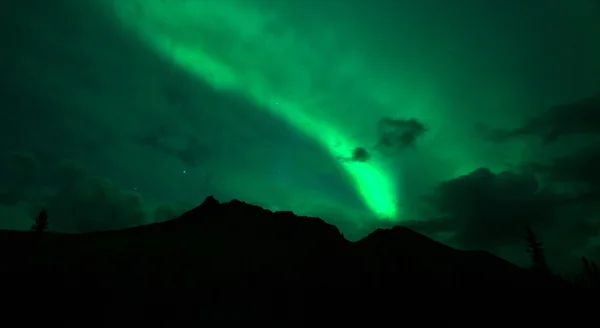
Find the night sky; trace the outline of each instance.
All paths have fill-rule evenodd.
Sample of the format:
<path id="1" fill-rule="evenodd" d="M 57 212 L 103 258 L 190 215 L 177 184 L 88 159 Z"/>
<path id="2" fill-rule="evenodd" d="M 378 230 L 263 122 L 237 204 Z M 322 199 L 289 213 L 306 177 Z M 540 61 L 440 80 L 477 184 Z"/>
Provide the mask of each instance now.
<path id="1" fill-rule="evenodd" d="M 339 227 L 350 240 L 361 238 L 376 228 L 402 224 L 461 249 L 486 249 L 517 263 L 525 263 L 524 227 L 529 222 L 546 245 L 550 265 L 563 269 L 582 255 L 600 255 L 600 172 L 600 33 L 600 2 L 596 0 L 327 0 L 88 0 L 6 0 L 0 6 L 2 29 L 0 127 L 0 229 L 28 229 L 40 208 L 47 208 L 52 230 L 76 232 L 114 229 L 169 219 L 196 205 L 211 194 L 221 201 L 238 199 L 274 210 L 291 210 L 298 214 L 317 216 Z"/>

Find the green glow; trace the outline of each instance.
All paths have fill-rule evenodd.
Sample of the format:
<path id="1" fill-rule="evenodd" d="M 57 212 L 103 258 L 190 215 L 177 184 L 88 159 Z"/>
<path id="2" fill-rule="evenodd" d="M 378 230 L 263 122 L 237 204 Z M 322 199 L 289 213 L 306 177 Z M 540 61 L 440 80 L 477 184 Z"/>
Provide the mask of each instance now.
<path id="1" fill-rule="evenodd" d="M 334 157 L 349 157 L 356 146 L 349 141 L 332 126 L 326 122 L 314 120 L 303 112 L 299 106 L 282 98 L 271 99 L 261 95 L 264 91 L 258 86 L 249 85 L 244 91 L 253 97 L 256 102 L 282 116 L 300 130 L 322 143 Z M 354 179 L 358 190 L 371 210 L 380 218 L 393 219 L 397 217 L 395 189 L 382 169 L 377 167 L 374 163 L 361 163 L 345 162 L 341 164 L 351 175 Z M 170 54 L 175 61 L 188 70 L 197 74 L 207 80 L 216 87 L 240 91 L 244 87 L 232 70 L 212 59 L 199 49 L 188 49 L 183 46 L 175 45 L 167 39 L 155 38 L 155 46 L 164 53 Z"/>
<path id="2" fill-rule="evenodd" d="M 127 6 L 133 3 L 120 0 L 115 3 L 117 12 L 126 25 L 130 27 L 159 52 L 183 68 L 211 84 L 216 88 L 240 93 L 252 99 L 255 103 L 281 117 L 310 137 L 316 140 L 326 148 L 334 158 L 349 157 L 355 147 L 360 146 L 343 132 L 336 123 L 332 122 L 327 116 L 320 114 L 334 112 L 324 104 L 305 99 L 298 101 L 297 97 L 291 97 L 264 80 L 261 76 L 248 78 L 246 72 L 229 64 L 217 54 L 211 52 L 208 44 L 203 42 L 202 38 L 190 39 L 189 35 L 192 31 L 182 34 L 178 27 L 178 19 L 185 20 L 187 12 L 178 12 L 183 8 L 165 8 L 163 4 L 151 1 L 140 2 L 139 8 L 154 19 L 150 22 L 144 21 L 137 14 L 127 10 Z M 384 166 L 374 160 L 367 163 L 344 162 L 340 164 L 354 180 L 355 186 L 367 206 L 381 219 L 395 220 L 400 217 L 397 207 L 398 195 L 391 176 L 386 172 Z M 199 12 L 209 6 L 216 6 L 211 9 L 222 13 L 227 4 L 208 1 L 198 1 L 203 7 L 192 7 Z M 246 12 L 234 11 L 231 15 L 242 15 Z M 219 40 L 224 43 L 238 40 Z M 238 19 L 252 19 L 252 17 L 238 17 Z M 212 25 L 213 30 L 221 27 Z"/>

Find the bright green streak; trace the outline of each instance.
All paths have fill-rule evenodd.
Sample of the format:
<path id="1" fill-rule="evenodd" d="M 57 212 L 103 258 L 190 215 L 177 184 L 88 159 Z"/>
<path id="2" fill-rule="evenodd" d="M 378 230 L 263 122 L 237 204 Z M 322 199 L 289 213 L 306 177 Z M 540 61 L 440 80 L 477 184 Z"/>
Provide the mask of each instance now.
<path id="1" fill-rule="evenodd" d="M 137 21 L 136 14 L 124 13 L 121 8 L 116 8 L 125 24 L 133 29 L 147 42 L 162 54 L 171 59 L 178 65 L 219 89 L 240 93 L 252 99 L 255 103 L 281 117 L 301 131 L 324 146 L 334 158 L 348 158 L 357 145 L 330 121 L 313 113 L 331 112 L 328 108 L 305 101 L 299 102 L 288 96 L 283 92 L 276 90 L 268 83 L 256 83 L 262 78 L 255 78 L 249 82 L 247 77 L 235 67 L 227 64 L 225 60 L 221 60 L 219 54 L 210 53 L 208 42 L 203 43 L 203 38 L 190 38 L 189 34 L 195 31 L 187 31 L 187 36 L 179 35 L 177 27 L 178 19 L 189 19 L 164 10 L 170 8 L 152 7 L 165 5 L 150 1 L 140 2 L 143 11 L 148 11 L 150 15 L 158 15 L 150 25 Z M 391 178 L 377 161 L 371 161 L 367 163 L 345 162 L 339 163 L 353 179 L 356 188 L 366 204 L 379 218 L 393 220 L 400 218 L 397 207 L 397 193 Z M 199 12 L 208 7 L 215 11 L 213 2 L 203 0 L 196 3 L 198 7 L 191 7 Z M 116 6 L 131 5 L 124 0 L 118 0 Z M 219 29 L 219 26 L 211 26 L 212 29 Z M 218 3 L 217 10 L 223 10 Z M 242 15 L 238 12 L 233 14 Z M 166 26 L 161 26 L 161 22 Z M 188 26 L 193 28 L 193 24 Z"/>
<path id="2" fill-rule="evenodd" d="M 332 125 L 313 119 L 302 112 L 298 105 L 283 99 L 274 101 L 269 98 L 265 99 L 259 86 L 248 85 L 244 91 L 251 95 L 256 102 L 284 118 L 306 134 L 316 139 L 324 145 L 334 157 L 349 157 L 356 146 L 344 138 Z M 381 218 L 392 219 L 397 217 L 394 186 L 390 182 L 381 169 L 372 163 L 345 162 L 340 164 L 348 171 L 355 181 L 358 190 L 371 210 Z M 183 46 L 177 46 L 169 45 L 169 41 L 156 38 L 155 42 L 158 49 L 170 55 L 178 63 L 189 71 L 197 74 L 205 79 L 218 88 L 240 91 L 244 86 L 237 78 L 236 74 L 227 67 L 213 60 L 201 51 L 188 49 Z M 277 108 L 273 108 L 272 103 L 277 103 Z"/>

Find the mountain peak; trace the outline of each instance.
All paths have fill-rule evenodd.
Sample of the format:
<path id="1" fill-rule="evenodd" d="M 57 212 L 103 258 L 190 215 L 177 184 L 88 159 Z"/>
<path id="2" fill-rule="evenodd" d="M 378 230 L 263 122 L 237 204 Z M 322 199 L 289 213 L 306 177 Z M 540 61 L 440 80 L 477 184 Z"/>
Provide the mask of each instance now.
<path id="1" fill-rule="evenodd" d="M 179 218 L 146 226 L 95 234 L 81 234 L 75 238 L 68 235 L 48 233 L 43 252 L 49 253 L 57 262 L 50 265 L 58 272 L 92 272 L 98 268 L 108 272 L 129 272 L 141 277 L 149 274 L 176 279 L 185 271 L 190 284 L 199 286 L 206 281 L 241 281 L 261 279 L 267 284 L 274 274 L 280 282 L 297 286 L 313 286 L 315 279 L 328 286 L 369 285 L 401 285 L 408 280 L 414 285 L 446 287 L 489 286 L 525 287 L 536 283 L 528 272 L 489 253 L 461 251 L 442 244 L 408 228 L 399 226 L 391 229 L 378 229 L 363 239 L 356 242 L 347 241 L 336 227 L 318 218 L 299 216 L 289 211 L 274 212 L 236 200 L 221 204 L 212 196 L 208 196 L 201 205 L 185 213 Z M 18 235 L 28 236 L 26 232 L 8 232 L 0 234 L 0 247 L 5 251 L 0 256 L 5 268 L 20 267 L 10 262 L 21 257 L 27 258 L 21 250 L 27 249 L 27 238 L 14 237 Z"/>
<path id="2" fill-rule="evenodd" d="M 216 198 L 212 195 L 210 195 L 201 203 L 200 207 L 204 208 L 208 208 L 213 207 L 220 205 L 219 201 L 215 199 Z"/>

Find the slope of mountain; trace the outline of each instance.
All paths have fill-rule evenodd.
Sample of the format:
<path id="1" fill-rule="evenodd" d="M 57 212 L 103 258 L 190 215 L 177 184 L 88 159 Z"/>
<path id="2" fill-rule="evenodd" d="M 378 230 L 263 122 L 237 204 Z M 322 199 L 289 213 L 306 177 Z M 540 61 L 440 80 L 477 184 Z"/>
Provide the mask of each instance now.
<path id="1" fill-rule="evenodd" d="M 297 216 L 290 212 L 273 212 L 238 201 L 221 204 L 209 196 L 200 206 L 171 221 L 121 230 L 73 235 L 44 233 L 37 237 L 31 232 L 0 231 L 0 271 L 2 284 L 30 285 L 37 282 L 43 290 L 47 288 L 64 294 L 66 290 L 78 293 L 112 295 L 112 299 L 126 308 L 152 300 L 161 304 L 174 299 L 173 292 L 184 293 L 189 297 L 208 297 L 212 308 L 228 305 L 233 295 L 266 295 L 275 291 L 285 291 L 286 295 L 308 295 L 317 300 L 347 300 L 358 294 L 385 295 L 407 290 L 446 287 L 490 289 L 541 287 L 569 287 L 567 283 L 551 278 L 540 277 L 486 252 L 465 252 L 446 246 L 404 227 L 375 231 L 358 242 L 348 242 L 335 227 L 315 218 Z M 269 299 L 280 300 L 280 294 Z"/>
<path id="2" fill-rule="evenodd" d="M 541 283 L 538 279 L 532 280 L 530 272 L 486 252 L 460 251 L 434 241 L 407 228 L 397 227 L 387 230 L 379 229 L 357 242 L 348 242 L 335 227 L 316 218 L 295 216 L 292 212 L 273 212 L 235 200 L 222 205 L 211 196 L 199 206 L 170 221 L 121 230 L 74 235 L 46 233 L 38 241 L 28 232 L 0 231 L 0 247 L 4 272 L 23 270 L 35 262 L 45 268 L 67 272 L 83 272 L 113 275 L 126 271 L 131 273 L 143 271 L 153 284 L 167 284 L 167 280 L 158 279 L 158 275 L 172 275 L 172 284 L 195 285 L 205 279 L 248 278 L 274 276 L 273 282 L 284 283 L 290 279 L 303 284 L 324 284 L 328 286 L 384 285 L 418 281 L 425 286 L 462 287 L 474 285 L 524 287 Z"/>

